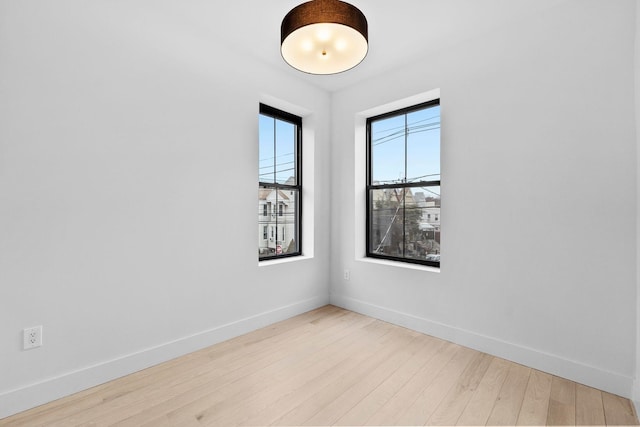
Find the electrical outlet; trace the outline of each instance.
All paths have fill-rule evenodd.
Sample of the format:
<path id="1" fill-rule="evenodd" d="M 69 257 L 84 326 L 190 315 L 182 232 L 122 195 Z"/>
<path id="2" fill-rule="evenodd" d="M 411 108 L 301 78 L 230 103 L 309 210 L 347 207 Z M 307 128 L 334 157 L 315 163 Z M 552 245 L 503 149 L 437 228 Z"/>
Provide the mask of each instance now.
<path id="1" fill-rule="evenodd" d="M 28 328 L 23 329 L 23 349 L 25 350 L 34 348 L 42 346 L 42 325 L 34 327 Z"/>
<path id="2" fill-rule="evenodd" d="M 350 279 L 350 270 L 346 269 L 344 271 L 344 280 L 349 281 Z"/>

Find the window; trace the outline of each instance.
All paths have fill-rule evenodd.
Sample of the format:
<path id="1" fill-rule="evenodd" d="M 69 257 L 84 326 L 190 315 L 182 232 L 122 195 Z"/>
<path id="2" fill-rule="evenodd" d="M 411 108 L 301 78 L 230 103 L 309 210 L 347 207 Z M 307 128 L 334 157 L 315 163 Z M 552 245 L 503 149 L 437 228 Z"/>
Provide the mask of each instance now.
<path id="1" fill-rule="evenodd" d="M 440 114 L 439 99 L 367 119 L 367 202 L 367 233 L 366 252 L 368 257 L 387 259 L 440 267 L 440 261 Z"/>
<path id="2" fill-rule="evenodd" d="M 271 231 L 269 240 L 258 239 L 259 260 L 264 260 L 301 255 L 301 197 L 302 191 L 301 170 L 302 118 L 260 103 L 259 124 L 259 211 L 264 214 L 258 218 L 260 232 L 268 225 Z"/>

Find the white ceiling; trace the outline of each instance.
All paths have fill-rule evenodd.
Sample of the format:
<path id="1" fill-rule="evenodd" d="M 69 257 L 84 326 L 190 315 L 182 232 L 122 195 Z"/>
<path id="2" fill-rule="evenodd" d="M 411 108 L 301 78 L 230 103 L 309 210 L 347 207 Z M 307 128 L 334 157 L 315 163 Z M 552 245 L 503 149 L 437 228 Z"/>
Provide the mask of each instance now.
<path id="1" fill-rule="evenodd" d="M 232 48 L 254 56 L 296 78 L 301 78 L 329 91 L 335 91 L 386 71 L 413 62 L 438 50 L 459 43 L 495 28 L 546 10 L 569 0 L 354 0 L 349 2 L 357 7 L 367 16 L 369 27 L 369 53 L 363 62 L 355 68 L 341 74 L 326 76 L 308 75 L 293 69 L 282 60 L 279 50 L 281 20 L 289 10 L 304 0 L 247 0 L 225 1 L 218 0 L 152 1 L 140 1 L 132 2 L 123 0 L 120 6 L 135 7 L 148 18 L 158 20 L 154 23 L 177 34 L 183 30 L 200 39 L 201 45 L 215 46 L 222 41 Z"/>

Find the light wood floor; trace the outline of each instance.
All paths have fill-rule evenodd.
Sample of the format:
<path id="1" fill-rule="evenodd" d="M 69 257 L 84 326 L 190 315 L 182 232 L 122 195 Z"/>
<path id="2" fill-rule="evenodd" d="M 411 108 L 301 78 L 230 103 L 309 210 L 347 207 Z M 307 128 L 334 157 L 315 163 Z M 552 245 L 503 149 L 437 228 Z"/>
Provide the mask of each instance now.
<path id="1" fill-rule="evenodd" d="M 605 425 L 639 424 L 629 400 L 413 331 L 331 306 L 327 306 L 273 325 L 0 421 L 1 426 L 34 426 L 117 425 L 128 426 L 337 425 Z"/>

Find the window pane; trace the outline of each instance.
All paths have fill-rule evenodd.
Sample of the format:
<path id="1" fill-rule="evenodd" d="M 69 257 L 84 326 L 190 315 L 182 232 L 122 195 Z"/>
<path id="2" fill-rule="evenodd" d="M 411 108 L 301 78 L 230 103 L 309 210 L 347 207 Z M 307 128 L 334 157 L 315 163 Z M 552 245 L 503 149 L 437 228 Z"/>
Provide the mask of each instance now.
<path id="1" fill-rule="evenodd" d="M 276 120 L 276 159 L 275 166 L 276 174 L 275 178 L 277 183 L 294 185 L 296 184 L 295 169 L 296 151 L 295 153 L 296 141 L 296 127 L 294 124 L 280 120 Z"/>
<path id="2" fill-rule="evenodd" d="M 259 117 L 259 181 L 271 183 L 275 182 L 274 157 L 274 118 L 260 114 Z"/>
<path id="3" fill-rule="evenodd" d="M 296 190 L 269 188 L 262 188 L 259 190 L 258 227 L 258 239 L 259 257 L 270 257 L 299 252 L 297 212 L 298 191 Z M 262 215 L 266 210 L 267 216 Z"/>
<path id="4" fill-rule="evenodd" d="M 381 189 L 379 190 L 370 190 L 370 244 L 369 251 L 374 254 L 383 254 L 391 256 L 402 256 L 403 249 L 403 212 L 402 208 L 404 204 L 402 189 Z"/>
<path id="5" fill-rule="evenodd" d="M 406 194 L 405 215 L 405 239 L 404 256 L 407 258 L 440 262 L 440 186 L 431 187 L 411 188 L 411 194 Z"/>
<path id="6" fill-rule="evenodd" d="M 407 140 L 407 182 L 426 181 L 440 181 L 440 105 L 428 108 L 407 114 L 407 127 L 408 131 Z"/>
<path id="7" fill-rule="evenodd" d="M 405 158 L 404 115 L 378 120 L 371 122 L 371 152 L 372 184 L 386 184 L 402 182 L 405 176 Z"/>

